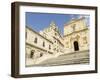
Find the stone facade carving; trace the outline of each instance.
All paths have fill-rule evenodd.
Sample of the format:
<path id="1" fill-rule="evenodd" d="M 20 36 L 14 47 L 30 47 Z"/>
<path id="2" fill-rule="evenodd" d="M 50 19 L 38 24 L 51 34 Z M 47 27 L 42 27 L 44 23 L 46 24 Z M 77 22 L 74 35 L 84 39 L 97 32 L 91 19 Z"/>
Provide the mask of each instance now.
<path id="1" fill-rule="evenodd" d="M 72 21 L 64 25 L 64 39 L 65 43 L 69 43 L 71 45 L 69 47 L 65 44 L 66 47 L 68 47 L 66 51 L 66 54 L 68 49 L 69 49 L 69 50 L 68 54 L 70 52 L 74 52 L 75 50 L 75 46 L 74 42 L 77 41 L 78 45 L 75 45 L 79 47 L 79 50 L 77 51 L 88 50 L 89 50 L 89 45 L 88 47 L 89 41 L 89 29 L 85 23 L 85 18 L 83 18 L 76 20 L 72 20 Z"/>

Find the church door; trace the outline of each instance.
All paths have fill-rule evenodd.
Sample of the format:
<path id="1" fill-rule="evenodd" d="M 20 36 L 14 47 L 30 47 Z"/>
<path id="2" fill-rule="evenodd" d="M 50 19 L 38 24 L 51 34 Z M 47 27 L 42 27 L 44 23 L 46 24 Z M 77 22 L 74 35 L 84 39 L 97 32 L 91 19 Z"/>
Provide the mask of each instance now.
<path id="1" fill-rule="evenodd" d="M 77 41 L 74 41 L 74 50 L 77 51 L 79 50 L 79 46 Z"/>

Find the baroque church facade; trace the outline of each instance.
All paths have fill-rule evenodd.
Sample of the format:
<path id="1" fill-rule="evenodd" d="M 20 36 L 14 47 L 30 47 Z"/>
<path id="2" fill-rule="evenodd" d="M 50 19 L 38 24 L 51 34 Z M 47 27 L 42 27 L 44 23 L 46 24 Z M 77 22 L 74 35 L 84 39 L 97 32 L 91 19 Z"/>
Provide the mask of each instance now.
<path id="1" fill-rule="evenodd" d="M 85 18 L 82 18 L 78 19 L 74 19 L 69 22 L 70 23 L 64 24 L 64 35 L 61 35 L 60 31 L 54 22 L 51 22 L 51 24 L 43 30 L 39 32 L 37 32 L 32 29 L 28 27 L 26 27 L 26 66 L 30 65 L 39 64 L 41 62 L 50 58 L 58 57 L 60 55 L 65 54 L 69 54 L 74 52 L 85 51 L 89 51 L 89 27 L 87 27 L 85 20 Z"/>
<path id="2" fill-rule="evenodd" d="M 86 23 L 85 20 L 85 18 L 80 18 L 82 19 L 73 20 L 68 23 L 64 25 L 64 40 L 65 48 L 67 49 L 67 53 L 69 51 L 70 52 L 81 51 L 85 50 L 89 50 L 89 28 Z"/>

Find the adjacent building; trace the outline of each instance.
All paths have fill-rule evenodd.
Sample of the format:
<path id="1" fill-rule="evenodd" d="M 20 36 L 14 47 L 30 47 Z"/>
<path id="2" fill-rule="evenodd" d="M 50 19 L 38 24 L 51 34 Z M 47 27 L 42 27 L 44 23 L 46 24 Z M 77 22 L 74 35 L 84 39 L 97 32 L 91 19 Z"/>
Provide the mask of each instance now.
<path id="1" fill-rule="evenodd" d="M 41 35 L 39 33 L 28 27 L 26 29 L 26 58 L 29 58 L 34 59 L 39 58 L 45 55 L 49 54 L 53 54 L 53 42 Z"/>

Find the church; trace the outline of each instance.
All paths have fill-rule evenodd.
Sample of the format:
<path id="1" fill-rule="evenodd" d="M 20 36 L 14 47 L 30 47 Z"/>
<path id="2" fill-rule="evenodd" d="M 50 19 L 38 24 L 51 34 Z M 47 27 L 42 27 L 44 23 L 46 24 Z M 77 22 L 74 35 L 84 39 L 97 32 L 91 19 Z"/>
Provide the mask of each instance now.
<path id="1" fill-rule="evenodd" d="M 88 27 L 85 21 L 85 18 L 83 17 L 79 19 L 74 19 L 70 21 L 70 22 L 64 25 L 64 38 L 63 36 L 65 48 L 67 49 L 66 53 L 69 52 L 67 53 L 71 52 L 80 51 L 89 50 L 89 25 Z"/>
<path id="2" fill-rule="evenodd" d="M 26 66 L 42 63 L 40 62 L 57 57 L 64 54 L 69 54 L 87 51 L 88 52 L 89 52 L 89 26 L 88 27 L 85 21 L 85 18 L 81 17 L 83 18 L 77 19 L 72 19 L 69 23 L 68 21 L 65 25 L 64 23 L 64 27 L 62 27 L 64 31 L 64 33 L 62 36 L 59 29 L 53 21 L 51 23 L 49 26 L 39 32 L 37 32 L 33 29 L 27 26 L 26 29 L 26 43 L 25 41 L 26 45 Z M 85 54 L 78 54 L 77 58 L 78 57 L 81 57 L 85 55 L 88 55 L 89 57 L 89 53 L 88 54 L 86 53 L 87 54 L 83 53 Z"/>

